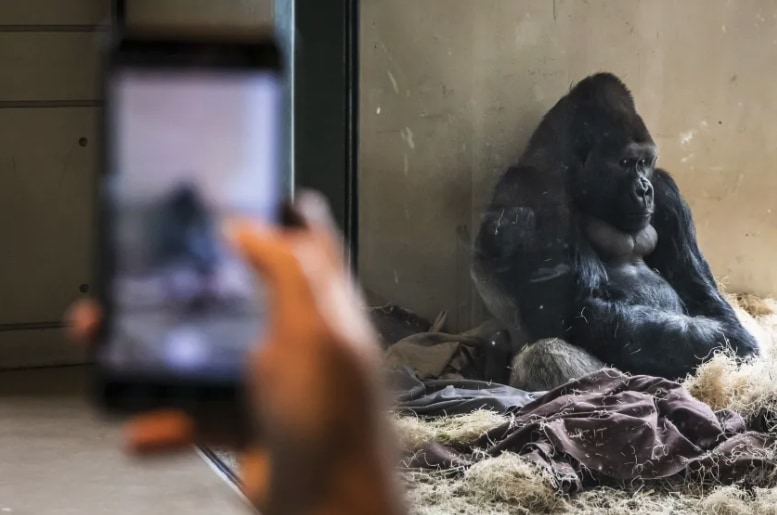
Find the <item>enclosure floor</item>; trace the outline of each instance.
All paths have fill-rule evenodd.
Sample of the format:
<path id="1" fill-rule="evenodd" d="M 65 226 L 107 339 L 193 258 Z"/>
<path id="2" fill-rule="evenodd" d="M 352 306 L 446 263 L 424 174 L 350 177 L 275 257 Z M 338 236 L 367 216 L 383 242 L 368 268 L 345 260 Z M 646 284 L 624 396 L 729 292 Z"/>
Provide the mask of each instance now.
<path id="1" fill-rule="evenodd" d="M 251 512 L 231 486 L 214 471 L 213 467 L 194 451 L 141 463 L 123 454 L 120 428 L 101 419 L 87 401 L 84 393 L 88 369 L 81 367 L 64 368 L 0 373 L 0 513 L 17 514 L 96 515 L 125 514 L 129 515 L 182 514 L 243 514 Z"/>

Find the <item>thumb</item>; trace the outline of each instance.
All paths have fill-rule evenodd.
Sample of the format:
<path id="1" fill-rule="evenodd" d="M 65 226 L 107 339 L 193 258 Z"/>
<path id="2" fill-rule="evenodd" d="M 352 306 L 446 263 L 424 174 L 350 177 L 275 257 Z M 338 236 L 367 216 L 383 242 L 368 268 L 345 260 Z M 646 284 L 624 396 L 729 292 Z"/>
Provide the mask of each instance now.
<path id="1" fill-rule="evenodd" d="M 269 227 L 251 220 L 236 219 L 228 222 L 225 228 L 226 237 L 262 277 L 269 287 L 270 305 L 275 309 L 299 308 L 301 303 L 312 301 L 312 293 L 299 256 L 300 249 L 296 248 L 294 235 L 285 233 L 275 227 Z M 303 256 L 308 258 L 316 256 Z"/>

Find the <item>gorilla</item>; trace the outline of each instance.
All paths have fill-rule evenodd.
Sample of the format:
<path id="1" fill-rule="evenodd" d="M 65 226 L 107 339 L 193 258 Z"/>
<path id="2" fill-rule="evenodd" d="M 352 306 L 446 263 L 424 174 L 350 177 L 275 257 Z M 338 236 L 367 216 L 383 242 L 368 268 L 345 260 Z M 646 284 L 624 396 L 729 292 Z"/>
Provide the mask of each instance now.
<path id="1" fill-rule="evenodd" d="M 165 263 L 184 260 L 202 276 L 211 276 L 219 263 L 219 257 L 216 241 L 214 224 L 208 211 L 196 188 L 186 183 L 174 189 L 161 205 L 156 235 L 157 261 Z"/>
<path id="2" fill-rule="evenodd" d="M 214 221 L 196 187 L 188 183 L 184 183 L 175 188 L 160 204 L 153 229 L 153 237 L 154 263 L 165 271 L 163 276 L 172 296 L 182 298 L 184 303 L 193 309 L 198 309 L 216 301 L 218 288 L 217 279 L 219 268 L 223 261 Z"/>
<path id="3" fill-rule="evenodd" d="M 527 390 L 546 390 L 609 365 L 624 372 L 678 379 L 692 372 L 716 350 L 728 347 L 741 358 L 759 354 L 758 344 L 720 293 L 708 265 L 698 246 L 690 210 L 669 173 L 656 167 L 657 148 L 636 108 L 631 93 L 619 78 L 609 73 L 596 73 L 577 83 L 543 118 L 518 163 L 508 168 L 498 181 L 474 243 L 471 276 L 489 312 L 508 328 L 514 354 L 512 385 Z"/>

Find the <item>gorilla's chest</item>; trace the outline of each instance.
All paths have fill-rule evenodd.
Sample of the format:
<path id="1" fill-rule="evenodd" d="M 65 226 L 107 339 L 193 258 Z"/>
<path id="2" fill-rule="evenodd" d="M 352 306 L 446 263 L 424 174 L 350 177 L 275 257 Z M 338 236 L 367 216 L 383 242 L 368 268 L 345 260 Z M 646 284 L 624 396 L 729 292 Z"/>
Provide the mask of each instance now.
<path id="1" fill-rule="evenodd" d="M 606 296 L 613 300 L 632 305 L 642 305 L 680 313 L 683 309 L 681 300 L 670 284 L 656 272 L 648 267 L 643 258 L 651 253 L 656 247 L 658 236 L 653 227 L 649 225 L 635 234 L 626 234 L 616 229 L 611 225 L 595 219 L 588 219 L 585 228 L 588 240 L 602 262 L 607 272 Z"/>
<path id="2" fill-rule="evenodd" d="M 675 312 L 682 312 L 683 308 L 680 298 L 668 282 L 639 259 L 632 262 L 613 264 L 615 263 L 605 264 L 608 274 L 607 294 L 612 300 L 616 300 L 633 305 L 643 305 Z"/>

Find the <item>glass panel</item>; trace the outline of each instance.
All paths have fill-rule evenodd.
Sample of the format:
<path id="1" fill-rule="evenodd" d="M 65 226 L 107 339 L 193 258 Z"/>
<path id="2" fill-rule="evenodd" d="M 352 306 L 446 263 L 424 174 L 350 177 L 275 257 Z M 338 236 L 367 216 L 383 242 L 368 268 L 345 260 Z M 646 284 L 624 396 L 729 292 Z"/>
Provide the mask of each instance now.
<path id="1" fill-rule="evenodd" d="M 771 345 L 772 296 L 777 292 L 775 187 L 777 90 L 773 84 L 777 46 L 777 6 L 769 1 L 689 0 L 547 0 L 363 0 L 361 7 L 359 250 L 360 278 L 373 306 L 396 305 L 424 320 L 420 321 L 399 310 L 374 311 L 388 345 L 411 333 L 429 329 L 441 311 L 447 314 L 442 330 L 456 334 L 476 328 L 480 343 L 466 343 L 475 358 L 451 351 L 456 359 L 433 370 L 408 354 L 396 358 L 432 378 L 494 379 L 528 391 L 545 391 L 608 365 L 624 372 L 682 380 L 690 373 L 700 377 L 712 369 L 696 367 L 728 344 L 739 357 L 759 355 Z M 488 368 L 489 340 L 508 345 L 499 368 Z M 697 386 L 697 397 L 709 401 L 709 393 Z M 560 351 L 571 368 L 552 357 Z M 726 401 L 713 408 L 734 406 Z"/>

